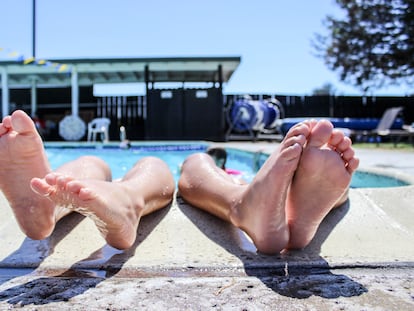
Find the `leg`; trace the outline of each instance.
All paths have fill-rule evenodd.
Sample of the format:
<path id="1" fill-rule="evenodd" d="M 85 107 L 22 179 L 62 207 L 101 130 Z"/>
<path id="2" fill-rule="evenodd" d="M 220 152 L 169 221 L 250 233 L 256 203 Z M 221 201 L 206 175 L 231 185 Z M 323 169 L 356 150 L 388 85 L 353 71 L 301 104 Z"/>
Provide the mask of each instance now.
<path id="1" fill-rule="evenodd" d="M 347 193 L 353 172 L 357 169 L 359 163 L 358 159 L 354 157 L 354 151 L 351 146 L 351 140 L 340 131 L 334 130 L 332 124 L 327 121 L 319 121 L 321 122 L 311 124 L 312 130 L 309 138 L 304 148 L 299 165 L 292 182 L 287 200 L 287 216 L 290 232 L 289 248 L 303 248 L 310 242 L 323 219 L 329 212 L 334 207 L 344 203 L 347 198 Z"/>
<path id="2" fill-rule="evenodd" d="M 269 158 L 249 185 L 243 185 L 237 184 L 219 168 L 215 164 L 211 157 L 205 154 L 197 154 L 189 157 L 183 164 L 181 177 L 178 184 L 180 193 L 184 199 L 191 204 L 215 215 L 231 223 L 245 231 L 252 239 L 259 251 L 267 253 L 275 253 L 285 248 L 289 238 L 289 233 L 285 217 L 285 201 L 288 188 L 299 161 L 303 146 L 310 132 L 310 128 L 307 124 L 303 123 L 292 128 L 278 148 Z"/>
<path id="3" fill-rule="evenodd" d="M 8 200 L 10 205 L 23 232 L 32 239 L 42 239 L 50 235 L 54 228 L 56 222 L 67 213 L 67 212 L 46 198 L 39 197 L 30 188 L 30 180 L 35 177 L 42 177 L 51 172 L 50 166 L 40 137 L 32 120 L 22 111 L 16 111 L 10 116 L 6 116 L 0 124 L 0 167 L 0 188 Z M 106 179 L 111 178 L 109 168 L 98 160 L 89 157 L 82 160 L 61 167 L 59 171 L 86 177 Z"/>
<path id="4" fill-rule="evenodd" d="M 121 249 L 125 249 L 131 247 L 135 241 L 138 225 L 141 217 L 165 206 L 172 201 L 175 188 L 175 181 L 166 163 L 157 158 L 147 157 L 139 161 L 121 180 L 112 182 L 88 179 L 75 179 L 66 175 L 55 173 L 49 173 L 44 179 L 34 178 L 31 184 L 34 191 L 41 195 L 46 197 L 54 204 L 64 206 L 91 218 L 109 245 Z"/>

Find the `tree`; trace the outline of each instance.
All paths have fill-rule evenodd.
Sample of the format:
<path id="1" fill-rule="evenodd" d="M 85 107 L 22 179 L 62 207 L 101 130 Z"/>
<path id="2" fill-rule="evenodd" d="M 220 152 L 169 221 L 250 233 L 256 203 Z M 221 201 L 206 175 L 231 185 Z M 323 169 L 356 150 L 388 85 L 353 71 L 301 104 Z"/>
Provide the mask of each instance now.
<path id="1" fill-rule="evenodd" d="M 344 13 L 344 18 L 336 18 L 332 16 L 326 16 L 325 23 L 328 35 L 316 34 L 313 44 L 318 56 L 323 58 L 328 68 L 339 73 L 341 80 L 360 88 L 366 93 L 369 89 L 404 82 L 411 82 L 414 78 L 414 0 L 335 0 Z"/>
<path id="2" fill-rule="evenodd" d="M 312 95 L 334 95 L 335 91 L 335 90 L 334 86 L 330 83 L 325 83 L 324 85 L 318 88 L 315 88 L 312 93 Z"/>

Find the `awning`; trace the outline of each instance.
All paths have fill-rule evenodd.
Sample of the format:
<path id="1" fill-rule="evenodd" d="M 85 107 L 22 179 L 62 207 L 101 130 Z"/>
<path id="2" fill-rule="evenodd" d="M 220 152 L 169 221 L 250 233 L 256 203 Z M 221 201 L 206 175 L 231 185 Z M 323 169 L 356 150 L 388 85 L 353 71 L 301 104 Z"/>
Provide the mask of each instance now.
<path id="1" fill-rule="evenodd" d="M 73 71 L 77 71 L 78 86 L 90 86 L 94 84 L 113 83 L 147 82 L 151 83 L 162 82 L 227 82 L 230 78 L 240 63 L 240 57 L 176 57 L 174 58 L 118 58 L 96 59 L 56 59 L 45 61 L 35 60 L 27 64 L 22 61 L 0 61 L 0 67 L 6 70 L 8 78 L 7 84 L 9 88 L 31 87 L 35 80 L 37 87 L 53 87 L 72 86 L 71 76 Z M 147 69 L 147 80 L 146 77 L 146 67 Z"/>

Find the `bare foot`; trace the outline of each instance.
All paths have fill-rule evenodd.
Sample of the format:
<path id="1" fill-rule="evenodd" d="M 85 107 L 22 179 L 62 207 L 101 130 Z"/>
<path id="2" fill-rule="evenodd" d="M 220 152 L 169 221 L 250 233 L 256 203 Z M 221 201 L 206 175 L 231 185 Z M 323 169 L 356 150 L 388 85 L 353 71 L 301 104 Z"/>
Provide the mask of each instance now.
<path id="1" fill-rule="evenodd" d="M 125 249 L 131 247 L 135 241 L 138 224 L 143 211 L 144 203 L 143 199 L 136 193 L 136 189 L 128 187 L 126 182 L 112 182 L 97 180 L 76 180 L 70 177 L 56 173 L 50 173 L 42 179 L 38 178 L 34 178 L 31 183 L 32 189 L 40 195 L 46 197 L 57 206 L 61 206 L 77 212 L 92 219 L 99 230 L 109 245 L 119 249 Z"/>
<path id="2" fill-rule="evenodd" d="M 354 157 L 354 151 L 351 146 L 351 140 L 338 130 L 334 130 L 332 125 L 329 121 L 323 120 L 322 121 L 310 123 L 312 129 L 308 140 L 304 148 L 298 168 L 293 179 L 291 187 L 288 194 L 287 203 L 287 217 L 290 230 L 290 238 L 288 248 L 303 248 L 311 241 L 324 217 L 327 215 L 332 208 L 344 202 L 353 172 L 358 168 L 359 160 Z"/>
<path id="3" fill-rule="evenodd" d="M 48 200 L 43 198 L 39 198 L 30 188 L 30 180 L 34 177 L 42 177 L 51 171 L 49 163 L 43 147 L 43 143 L 30 117 L 22 111 L 16 111 L 10 116 L 6 116 L 0 124 L 0 187 L 7 199 L 23 232 L 29 237 L 33 239 L 42 239 L 50 235 L 54 228 L 55 224 L 55 214 L 54 204 Z"/>
<path id="4" fill-rule="evenodd" d="M 267 160 L 243 194 L 241 199 L 236 202 L 232 209 L 232 213 L 230 217 L 232 223 L 245 231 L 251 238 L 259 251 L 265 253 L 276 253 L 285 248 L 289 240 L 289 231 L 286 223 L 285 206 L 287 192 L 293 176 L 299 162 L 303 147 L 310 132 L 310 128 L 308 124 L 302 123 L 292 128 L 287 134 L 277 150 Z"/>

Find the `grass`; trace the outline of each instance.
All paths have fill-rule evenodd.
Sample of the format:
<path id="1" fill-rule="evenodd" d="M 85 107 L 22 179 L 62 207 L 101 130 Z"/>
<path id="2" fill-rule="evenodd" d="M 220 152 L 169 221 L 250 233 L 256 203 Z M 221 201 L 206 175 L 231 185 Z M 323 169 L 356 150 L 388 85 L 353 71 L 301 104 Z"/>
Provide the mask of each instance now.
<path id="1" fill-rule="evenodd" d="M 378 144 L 373 142 L 374 143 L 362 142 L 354 142 L 353 144 L 354 148 L 366 149 L 385 150 L 414 151 L 414 145 L 406 142 L 402 142 L 395 144 L 391 142 L 382 142 Z"/>

